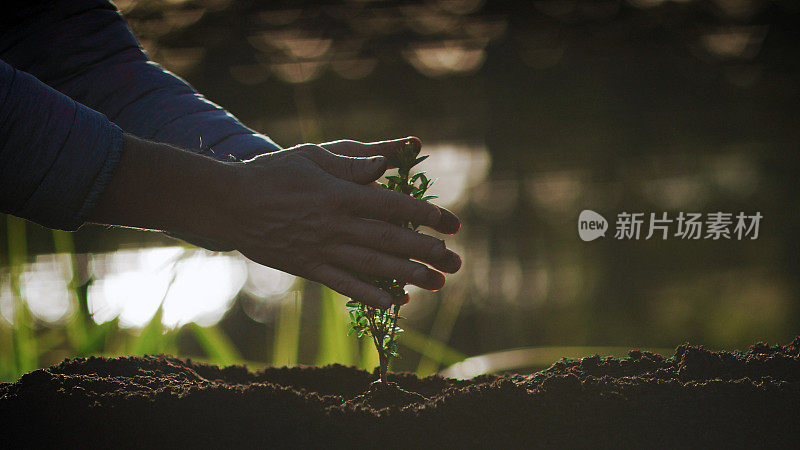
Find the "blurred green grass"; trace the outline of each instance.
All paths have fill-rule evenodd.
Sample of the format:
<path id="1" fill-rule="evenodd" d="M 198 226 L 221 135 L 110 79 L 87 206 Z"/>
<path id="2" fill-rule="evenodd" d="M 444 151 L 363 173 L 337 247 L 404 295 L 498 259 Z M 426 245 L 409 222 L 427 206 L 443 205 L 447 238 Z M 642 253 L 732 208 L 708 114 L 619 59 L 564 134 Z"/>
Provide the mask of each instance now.
<path id="1" fill-rule="evenodd" d="M 0 381 L 12 381 L 30 371 L 57 363 L 64 358 L 70 357 L 169 354 L 222 365 L 243 364 L 254 370 L 267 365 L 291 366 L 303 363 L 323 365 L 336 363 L 356 366 L 371 371 L 378 365 L 377 355 L 370 342 L 360 342 L 347 334 L 348 325 L 343 296 L 323 286 L 320 297 L 319 317 L 302 317 L 302 307 L 306 291 L 306 282 L 300 278 L 288 300 L 281 303 L 277 309 L 272 339 L 264 338 L 265 354 L 272 356 L 263 361 L 248 361 L 221 325 L 201 326 L 191 322 L 175 329 L 163 326 L 163 306 L 169 287 L 154 315 L 142 329 L 122 328 L 118 317 L 98 325 L 89 313 L 87 287 L 91 280 L 82 282 L 72 234 L 56 230 L 52 232 L 53 243 L 57 254 L 72 266 L 72 278 L 68 285 L 72 314 L 68 319 L 57 323 L 45 323 L 33 316 L 22 294 L 21 279 L 24 267 L 29 258 L 25 221 L 12 216 L 7 216 L 8 277 L 14 302 L 13 325 L 0 319 Z M 441 343 L 430 340 L 422 333 L 409 329 L 400 342 L 406 349 L 421 355 L 426 363 L 419 368 L 427 374 L 434 368 L 455 363 L 465 358 L 463 354 Z M 317 339 L 317 352 L 312 361 L 301 360 L 301 341 Z M 184 346 L 194 350 L 184 351 L 179 344 L 183 339 L 191 339 L 195 345 Z M 303 320 L 316 322 L 307 327 L 317 333 L 304 333 Z"/>

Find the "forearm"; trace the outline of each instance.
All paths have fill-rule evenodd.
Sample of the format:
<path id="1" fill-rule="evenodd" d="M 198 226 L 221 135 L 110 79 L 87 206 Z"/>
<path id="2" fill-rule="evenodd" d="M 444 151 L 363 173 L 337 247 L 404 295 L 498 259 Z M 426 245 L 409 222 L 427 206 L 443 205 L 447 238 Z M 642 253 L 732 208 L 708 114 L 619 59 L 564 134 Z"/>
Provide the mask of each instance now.
<path id="1" fill-rule="evenodd" d="M 220 241 L 223 237 L 218 235 L 225 212 L 226 199 L 232 183 L 232 165 L 165 144 L 148 141 L 126 134 L 123 139 L 123 151 L 113 177 L 101 195 L 94 210 L 89 213 L 87 219 L 92 222 L 190 234 Z"/>
<path id="2" fill-rule="evenodd" d="M 188 150 L 207 154 L 218 159 L 247 159 L 255 155 L 279 149 L 270 139 L 246 127 L 222 108 L 206 99 L 185 82 L 149 60 L 113 5 L 106 0 L 76 0 L 58 2 L 0 31 L 0 56 L 13 66 L 32 74 L 44 82 L 89 107 L 104 114 L 125 131 L 145 139 L 169 143 Z"/>

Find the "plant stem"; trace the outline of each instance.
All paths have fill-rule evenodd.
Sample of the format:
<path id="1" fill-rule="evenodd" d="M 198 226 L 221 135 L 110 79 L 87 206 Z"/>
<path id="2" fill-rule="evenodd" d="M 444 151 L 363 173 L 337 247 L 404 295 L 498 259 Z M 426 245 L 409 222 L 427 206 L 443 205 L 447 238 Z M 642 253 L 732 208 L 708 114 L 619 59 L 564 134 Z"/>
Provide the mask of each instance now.
<path id="1" fill-rule="evenodd" d="M 399 312 L 400 305 L 395 304 L 393 307 L 392 320 L 391 332 L 389 342 L 394 342 L 395 332 L 397 327 L 397 323 Z"/>
<path id="2" fill-rule="evenodd" d="M 399 317 L 400 302 L 395 303 L 390 311 L 359 304 L 355 301 L 349 301 L 348 306 L 356 309 L 351 311 L 351 331 L 357 331 L 359 336 L 369 334 L 372 338 L 379 357 L 379 382 L 386 381 L 388 366 L 392 357 L 397 355 L 397 345 L 395 341 L 398 331 L 397 324 Z M 422 171 L 411 178 L 411 168 L 425 159 L 428 155 L 418 158 L 419 149 L 414 147 L 413 143 L 409 139 L 398 154 L 398 159 L 396 164 L 398 168 L 398 176 L 387 176 L 387 184 L 380 183 L 383 187 L 425 201 L 436 196 L 424 196 L 431 182 Z M 364 280 L 389 293 L 397 300 L 404 298 L 408 301 L 408 295 L 404 290 L 406 281 L 389 278 L 376 278 L 363 275 L 358 275 Z M 416 231 L 418 226 L 411 222 L 404 220 L 390 223 L 399 227 Z"/>

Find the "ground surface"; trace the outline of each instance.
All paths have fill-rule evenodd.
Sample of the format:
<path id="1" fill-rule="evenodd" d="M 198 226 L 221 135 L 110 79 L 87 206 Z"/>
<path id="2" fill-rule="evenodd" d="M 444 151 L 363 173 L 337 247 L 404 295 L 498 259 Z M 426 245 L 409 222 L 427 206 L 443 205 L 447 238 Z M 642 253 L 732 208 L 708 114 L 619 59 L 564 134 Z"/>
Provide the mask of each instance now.
<path id="1" fill-rule="evenodd" d="M 164 356 L 75 359 L 25 375 L 13 384 L 0 384 L 0 435 L 4 444 L 59 447 L 75 445 L 138 447 L 163 446 L 231 447 L 236 446 L 303 446 L 321 448 L 350 448 L 507 447 L 596 448 L 798 448 L 800 444 L 800 337 L 787 346 L 754 345 L 747 353 L 712 352 L 684 344 L 670 358 L 633 351 L 624 359 L 594 357 L 563 361 L 535 375 L 484 376 L 468 381 L 398 374 L 390 377 L 398 385 L 384 390 L 369 390 L 372 374 L 348 367 L 269 368 L 254 374 L 241 367 L 222 368 Z"/>

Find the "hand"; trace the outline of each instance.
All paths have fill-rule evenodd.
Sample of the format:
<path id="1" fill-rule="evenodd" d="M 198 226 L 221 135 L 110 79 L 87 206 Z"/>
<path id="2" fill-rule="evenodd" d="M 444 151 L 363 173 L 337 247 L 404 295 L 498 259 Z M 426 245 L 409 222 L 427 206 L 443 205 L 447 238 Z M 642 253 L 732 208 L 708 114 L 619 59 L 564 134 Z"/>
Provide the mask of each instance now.
<path id="1" fill-rule="evenodd" d="M 354 141 L 336 141 L 319 146 L 307 144 L 260 156 L 242 163 L 231 163 L 230 187 L 225 208 L 225 240 L 253 261 L 322 283 L 343 294 L 373 306 L 388 307 L 394 299 L 389 294 L 355 276 L 354 272 L 402 280 L 430 290 L 439 290 L 446 280 L 441 272 L 453 273 L 460 268 L 461 259 L 438 239 L 393 225 L 389 222 L 409 221 L 430 227 L 442 233 L 453 234 L 460 228 L 460 222 L 454 214 L 427 202 L 381 188 L 374 181 L 382 176 L 387 167 L 387 157 L 396 153 L 404 139 L 364 145 Z M 417 260 L 426 263 L 439 270 L 431 269 Z"/>
<path id="2" fill-rule="evenodd" d="M 407 138 L 390 141 L 383 141 L 366 144 L 351 140 L 341 140 L 320 144 L 319 145 L 329 151 L 338 155 L 354 157 L 385 156 L 388 162 L 395 157 L 398 149 L 401 144 L 409 140 L 415 144 L 418 152 L 422 142 L 417 137 L 409 137 Z M 236 249 L 228 245 L 224 245 L 218 242 L 214 242 L 201 237 L 173 232 L 165 233 L 170 236 L 200 247 L 213 251 L 229 252 Z M 395 167 L 389 163 L 387 167 Z"/>

